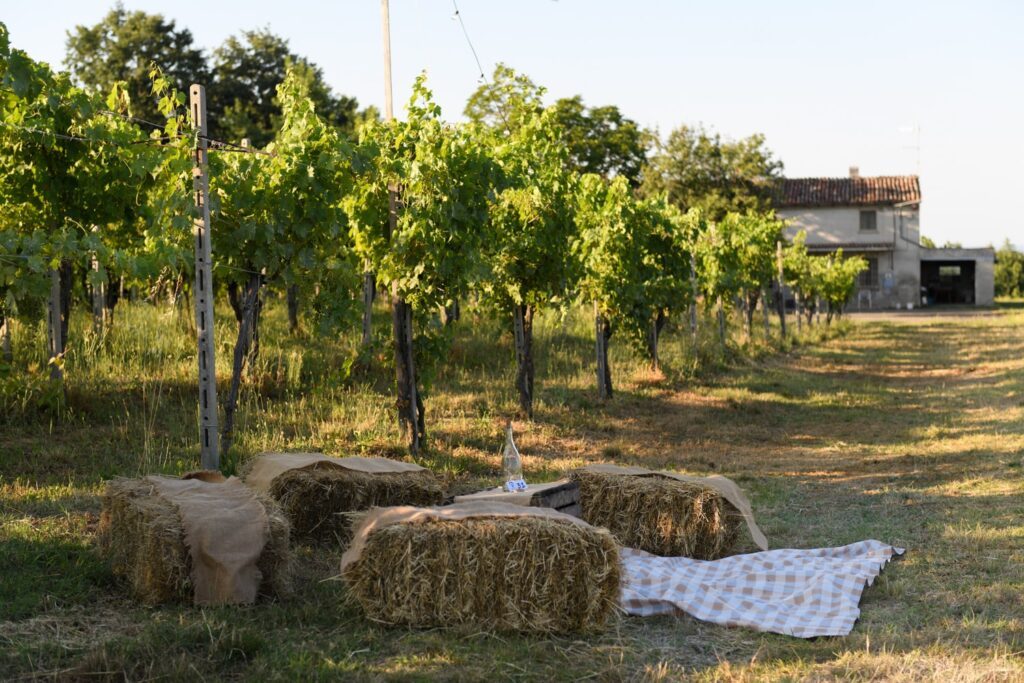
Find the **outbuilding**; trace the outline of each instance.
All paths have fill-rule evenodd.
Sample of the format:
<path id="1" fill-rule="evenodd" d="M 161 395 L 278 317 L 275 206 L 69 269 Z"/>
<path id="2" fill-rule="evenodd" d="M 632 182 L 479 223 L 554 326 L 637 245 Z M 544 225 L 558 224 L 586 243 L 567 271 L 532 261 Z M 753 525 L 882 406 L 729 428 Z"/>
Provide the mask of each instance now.
<path id="1" fill-rule="evenodd" d="M 848 178 L 785 178 L 776 201 L 777 214 L 788 221 L 786 235 L 790 240 L 801 230 L 805 231 L 808 251 L 813 254 L 830 254 L 842 248 L 843 254 L 863 256 L 869 265 L 860 275 L 850 306 L 855 309 L 898 309 L 940 304 L 992 305 L 994 294 L 994 251 L 991 247 L 970 249 L 954 248 L 927 248 L 920 244 L 920 185 L 918 176 L 889 176 L 861 177 L 856 167 L 851 167 Z"/>

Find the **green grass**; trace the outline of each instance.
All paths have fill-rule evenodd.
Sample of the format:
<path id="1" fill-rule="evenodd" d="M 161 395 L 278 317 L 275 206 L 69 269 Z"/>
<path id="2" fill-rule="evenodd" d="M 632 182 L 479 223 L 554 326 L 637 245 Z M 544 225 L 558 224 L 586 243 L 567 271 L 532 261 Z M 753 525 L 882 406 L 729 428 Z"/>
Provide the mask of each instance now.
<path id="1" fill-rule="evenodd" d="M 1024 313 L 1012 308 L 992 317 L 841 324 L 830 339 L 810 338 L 783 353 L 759 341 L 723 356 L 716 352 L 710 324 L 695 349 L 684 330 L 670 330 L 662 347 L 664 369 L 654 374 L 615 336 L 611 355 L 618 395 L 602 406 L 593 394 L 591 324 L 583 314 L 543 316 L 537 323 L 538 403 L 534 422 L 516 422 L 528 478 L 549 479 L 585 461 L 604 460 L 732 476 L 749 491 L 760 523 L 775 547 L 829 546 L 873 537 L 909 548 L 865 593 L 861 619 L 849 638 L 806 641 L 704 624 L 690 618 L 618 619 L 604 635 L 585 639 L 388 628 L 370 622 L 342 600 L 344 586 L 335 579 L 338 554 L 301 548 L 300 594 L 287 603 L 238 608 L 140 607 L 129 601 L 92 548 L 101 482 L 112 475 L 186 471 L 197 465 L 193 340 L 184 315 L 141 303 L 118 308 L 114 330 L 103 339 L 91 338 L 85 318 L 75 318 L 67 369 L 68 396 L 59 421 L 47 409 L 35 410 L 46 382 L 25 387 L 24 373 L 45 368 L 41 329 L 14 326 L 18 382 L 3 383 L 5 412 L 0 417 L 0 678 L 136 679 L 575 680 L 794 680 L 1010 680 L 1024 677 L 1018 654 L 1024 644 Z M 352 334 L 328 341 L 307 334 L 287 336 L 280 306 L 273 305 L 263 330 L 263 352 L 244 385 L 232 466 L 265 449 L 311 449 L 336 454 L 402 454 L 391 409 L 390 371 L 384 345 L 369 369 L 346 370 L 356 347 Z M 470 310 L 459 324 L 447 364 L 434 376 L 427 404 L 430 448 L 424 458 L 456 492 L 497 482 L 504 419 L 515 411 L 510 335 L 495 322 Z M 217 336 L 221 385 L 225 387 L 233 333 L 230 317 L 222 314 Z"/>

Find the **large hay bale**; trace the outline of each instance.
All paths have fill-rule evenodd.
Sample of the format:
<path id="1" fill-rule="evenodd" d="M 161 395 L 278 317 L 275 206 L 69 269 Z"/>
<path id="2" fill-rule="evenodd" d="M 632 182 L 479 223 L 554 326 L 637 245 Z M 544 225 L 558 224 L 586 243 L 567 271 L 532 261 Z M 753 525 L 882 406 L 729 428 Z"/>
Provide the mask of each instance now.
<path id="1" fill-rule="evenodd" d="M 655 474 L 642 476 L 593 472 L 584 469 L 572 473 L 570 477 L 579 482 L 582 518 L 590 524 L 607 528 L 622 545 L 662 556 L 680 556 L 705 560 L 721 558 L 735 543 L 744 517 L 719 492 L 707 486 Z"/>
<path id="2" fill-rule="evenodd" d="M 135 598 L 149 605 L 171 602 L 190 602 L 192 598 L 191 557 L 185 541 L 185 530 L 176 506 L 166 498 L 155 493 L 153 484 L 143 479 L 116 479 L 109 482 L 102 497 L 102 509 L 98 531 L 98 547 L 108 559 L 114 573 L 126 579 Z M 265 597 L 283 597 L 292 593 L 293 558 L 290 548 L 290 527 L 288 521 L 272 499 L 256 492 L 256 497 L 263 506 L 268 519 L 270 535 L 257 563 L 262 579 L 258 593 Z"/>
<path id="3" fill-rule="evenodd" d="M 338 467 L 315 467 L 288 470 L 274 478 L 268 491 L 281 508 L 291 524 L 294 537 L 308 540 L 347 543 L 351 536 L 351 516 L 344 513 L 397 505 L 429 506 L 441 504 L 445 495 L 440 482 L 430 470 L 411 472 L 364 472 Z"/>
<path id="4" fill-rule="evenodd" d="M 620 572 L 617 543 L 605 530 L 543 518 L 525 516 L 442 520 L 395 524 L 371 532 L 359 558 L 342 571 L 351 596 L 373 621 L 422 627 L 466 625 L 484 629 L 558 633 L 599 631 L 618 605 Z"/>

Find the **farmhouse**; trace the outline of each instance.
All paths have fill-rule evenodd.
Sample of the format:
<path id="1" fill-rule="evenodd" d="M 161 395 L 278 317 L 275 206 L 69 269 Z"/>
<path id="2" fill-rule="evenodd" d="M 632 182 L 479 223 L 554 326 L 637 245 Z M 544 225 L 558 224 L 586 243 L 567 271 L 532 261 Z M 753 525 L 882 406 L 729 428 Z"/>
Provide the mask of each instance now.
<path id="1" fill-rule="evenodd" d="M 806 242 L 809 253 L 826 254 L 842 249 L 844 254 L 864 256 L 869 267 L 862 272 L 850 306 L 856 309 L 912 308 L 936 304 L 992 305 L 994 293 L 994 250 L 990 248 L 967 249 L 927 248 L 920 244 L 919 210 L 922 199 L 918 176 L 894 176 L 860 177 L 857 167 L 851 167 L 848 178 L 788 178 L 783 180 L 776 203 L 778 214 L 788 220 L 787 237 L 792 238 L 800 230 L 806 231 Z"/>

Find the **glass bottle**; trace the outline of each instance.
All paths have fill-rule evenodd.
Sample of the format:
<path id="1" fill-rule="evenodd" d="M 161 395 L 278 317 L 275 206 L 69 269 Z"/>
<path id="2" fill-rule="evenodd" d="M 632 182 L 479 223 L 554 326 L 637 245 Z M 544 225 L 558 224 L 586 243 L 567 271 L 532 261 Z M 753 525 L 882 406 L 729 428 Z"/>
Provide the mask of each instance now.
<path id="1" fill-rule="evenodd" d="M 507 492 L 521 491 L 526 490 L 527 486 L 523 478 L 521 457 L 514 442 L 511 421 L 507 424 L 506 431 L 506 442 L 504 448 L 502 462 L 505 482 L 503 488 Z"/>

